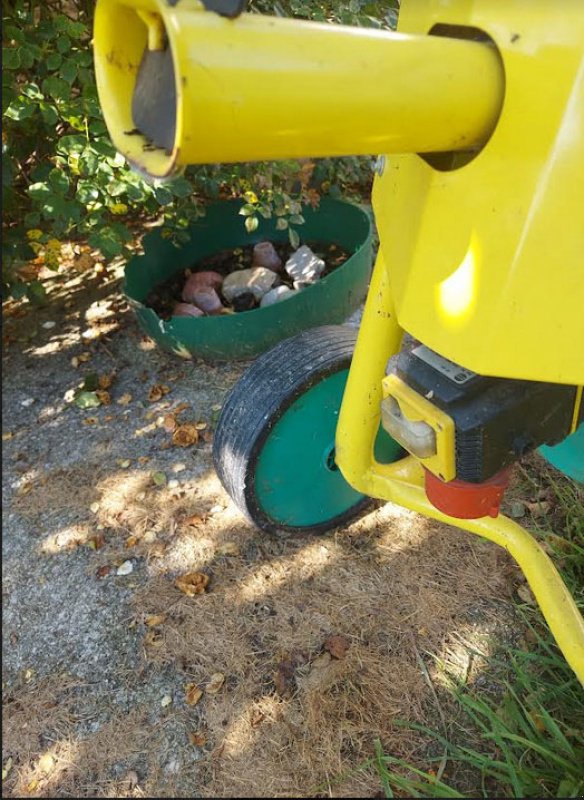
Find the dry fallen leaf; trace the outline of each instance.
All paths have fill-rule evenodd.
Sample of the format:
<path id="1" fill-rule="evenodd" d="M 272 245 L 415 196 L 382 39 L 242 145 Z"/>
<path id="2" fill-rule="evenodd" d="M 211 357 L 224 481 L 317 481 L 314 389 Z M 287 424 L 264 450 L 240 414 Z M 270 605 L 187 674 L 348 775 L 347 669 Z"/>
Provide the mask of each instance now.
<path id="1" fill-rule="evenodd" d="M 182 521 L 183 524 L 190 527 L 197 527 L 205 522 L 205 518 L 199 515 L 195 514 L 185 518 Z"/>
<path id="2" fill-rule="evenodd" d="M 197 704 L 200 700 L 204 692 L 194 683 L 186 684 L 185 688 L 186 696 L 185 694 L 186 703 L 192 706 Z"/>
<path id="3" fill-rule="evenodd" d="M 53 769 L 55 765 L 55 760 L 53 756 L 49 753 L 45 753 L 40 759 L 38 763 L 38 767 L 42 773 L 46 774 L 50 774 Z"/>
<path id="4" fill-rule="evenodd" d="M 89 361 L 91 357 L 91 353 L 88 351 L 83 351 L 78 357 L 79 361 L 81 362 L 85 362 Z"/>
<path id="5" fill-rule="evenodd" d="M 98 550 L 102 548 L 105 544 L 105 540 L 104 536 L 100 534 L 95 534 L 97 535 L 92 536 L 88 541 L 89 546 L 93 549 Z"/>
<path id="6" fill-rule="evenodd" d="M 166 619 L 166 615 L 162 614 L 156 614 L 152 615 L 147 615 L 145 619 L 145 624 L 150 627 L 158 626 L 163 623 Z"/>
<path id="7" fill-rule="evenodd" d="M 221 556 L 236 556 L 240 555 L 240 550 L 238 546 L 235 542 L 226 542 L 217 549 L 217 554 Z"/>
<path id="8" fill-rule="evenodd" d="M 189 573 L 176 579 L 175 586 L 183 593 L 190 597 L 204 593 L 210 580 L 208 575 L 200 572 L 196 572 L 192 573 Z"/>
<path id="9" fill-rule="evenodd" d="M 200 421 L 202 422 L 197 422 L 195 426 L 198 431 L 202 431 L 206 429 L 207 427 L 207 423 Z"/>
<path id="10" fill-rule="evenodd" d="M 168 432 L 173 432 L 177 426 L 177 422 L 175 418 L 172 414 L 167 414 L 169 415 L 164 416 L 162 426 Z"/>
<path id="11" fill-rule="evenodd" d="M 189 738 L 191 742 L 194 746 L 201 747 L 205 746 L 207 742 L 206 737 L 202 733 L 198 732 L 189 732 Z"/>
<path id="12" fill-rule="evenodd" d="M 126 469 L 130 467 L 131 463 L 131 459 L 118 459 L 117 463 L 122 469 Z"/>
<path id="13" fill-rule="evenodd" d="M 38 780 L 34 779 L 28 783 L 26 787 L 26 792 L 31 793 L 37 789 L 39 784 Z"/>
<path id="14" fill-rule="evenodd" d="M 253 709 L 251 716 L 251 723 L 252 727 L 256 727 L 262 722 L 265 717 L 264 713 L 258 709 Z"/>
<path id="15" fill-rule="evenodd" d="M 13 761 L 12 757 L 9 757 L 5 763 L 2 768 L 2 780 L 4 781 L 7 777 L 11 770 L 12 769 Z"/>
<path id="16" fill-rule="evenodd" d="M 161 707 L 166 707 L 172 703 L 172 698 L 170 695 L 166 695 L 162 698 L 161 703 Z"/>
<path id="17" fill-rule="evenodd" d="M 176 407 L 172 413 L 175 415 L 177 415 L 190 407 L 189 403 L 185 402 L 181 403 Z"/>
<path id="18" fill-rule="evenodd" d="M 140 464 L 144 464 L 148 462 L 150 459 L 150 457 L 148 456 L 140 456 L 139 458 L 138 456 L 138 461 Z"/>
<path id="19" fill-rule="evenodd" d="M 102 578 L 106 577 L 111 571 L 112 567 L 109 565 L 103 565 L 96 570 L 96 576 L 101 579 Z"/>
<path id="20" fill-rule="evenodd" d="M 344 636 L 338 635 L 333 635 L 326 640 L 324 646 L 333 658 L 338 659 L 344 658 L 350 645 L 349 641 Z"/>
<path id="21" fill-rule="evenodd" d="M 172 437 L 172 441 L 175 446 L 186 447 L 193 445 L 198 441 L 198 432 L 195 426 L 191 424 L 186 424 L 178 427 L 175 430 Z"/>
<path id="22" fill-rule="evenodd" d="M 210 694 L 215 694 L 219 692 L 223 685 L 225 681 L 225 675 L 219 672 L 211 675 L 210 681 L 206 687 L 206 692 Z"/>
<path id="23" fill-rule="evenodd" d="M 111 396 L 109 392 L 104 390 L 99 389 L 95 391 L 96 396 L 100 401 L 102 405 L 111 405 Z"/>
<path id="24" fill-rule="evenodd" d="M 114 377 L 113 373 L 111 374 L 103 374 L 98 376 L 98 385 L 100 389 L 105 390 L 110 388 L 113 382 Z"/>
<path id="25" fill-rule="evenodd" d="M 131 401 L 133 396 L 129 393 L 124 393 L 117 401 L 118 404 L 123 405 L 128 405 Z"/>
<path id="26" fill-rule="evenodd" d="M 6 441 L 12 438 L 14 434 L 11 432 L 6 432 L 2 434 L 2 441 Z"/>
<path id="27" fill-rule="evenodd" d="M 148 646 L 157 647 L 161 647 L 164 641 L 164 638 L 160 632 L 154 629 L 150 629 L 152 630 L 147 631 L 144 638 L 144 644 Z"/>
<path id="28" fill-rule="evenodd" d="M 148 400 L 151 402 L 156 402 L 160 400 L 165 395 L 170 391 L 170 387 L 160 384 L 154 384 L 150 389 L 148 395 Z"/>
<path id="29" fill-rule="evenodd" d="M 131 536 L 126 539 L 125 545 L 127 549 L 135 546 L 139 541 L 139 537 L 135 536 Z"/>

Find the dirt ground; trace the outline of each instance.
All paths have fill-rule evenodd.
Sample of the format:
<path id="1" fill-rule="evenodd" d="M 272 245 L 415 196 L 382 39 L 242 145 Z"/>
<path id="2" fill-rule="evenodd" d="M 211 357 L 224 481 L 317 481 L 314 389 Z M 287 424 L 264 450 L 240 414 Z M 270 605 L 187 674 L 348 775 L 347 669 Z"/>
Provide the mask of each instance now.
<path id="1" fill-rule="evenodd" d="M 240 516 L 214 474 L 211 457 L 212 433 L 219 407 L 246 365 L 191 363 L 158 351 L 140 332 L 120 292 L 120 273 L 113 268 L 97 274 L 91 271 L 55 285 L 46 308 L 6 306 L 3 363 L 3 715 L 3 766 L 11 764 L 3 784 L 3 796 L 113 797 L 130 796 L 376 796 L 381 787 L 372 769 L 360 768 L 379 738 L 386 752 L 424 764 L 428 744 L 394 723 L 399 718 L 448 729 L 454 712 L 440 686 L 444 664 L 455 665 L 469 681 L 489 683 L 484 661 L 470 653 L 472 648 L 488 653 L 500 637 L 516 637 L 510 598 L 518 576 L 505 554 L 493 545 L 387 504 L 349 527 L 319 538 L 278 538 L 259 533 Z M 66 400 L 87 373 L 98 373 L 112 403 L 85 410 Z M 184 447 L 172 444 L 171 416 L 181 405 L 178 422 L 198 424 L 198 442 Z M 211 578 L 205 593 L 189 597 L 176 587 L 177 577 L 199 571 Z"/>

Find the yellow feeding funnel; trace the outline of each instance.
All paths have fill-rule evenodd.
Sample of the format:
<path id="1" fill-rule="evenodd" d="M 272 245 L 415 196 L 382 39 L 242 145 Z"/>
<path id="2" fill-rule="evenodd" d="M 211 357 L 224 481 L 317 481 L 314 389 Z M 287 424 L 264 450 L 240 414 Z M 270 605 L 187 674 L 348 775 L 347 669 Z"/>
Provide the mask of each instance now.
<path id="1" fill-rule="evenodd" d="M 404 152 L 428 153 L 478 148 L 489 136 L 497 121 L 504 94 L 503 70 L 496 49 L 485 43 L 427 35 L 411 35 L 247 14 L 230 20 L 204 8 L 198 0 L 182 0 L 174 6 L 162 0 L 98 0 L 95 17 L 94 49 L 98 91 L 108 129 L 117 149 L 140 171 L 155 178 L 168 177 L 187 164 Z"/>

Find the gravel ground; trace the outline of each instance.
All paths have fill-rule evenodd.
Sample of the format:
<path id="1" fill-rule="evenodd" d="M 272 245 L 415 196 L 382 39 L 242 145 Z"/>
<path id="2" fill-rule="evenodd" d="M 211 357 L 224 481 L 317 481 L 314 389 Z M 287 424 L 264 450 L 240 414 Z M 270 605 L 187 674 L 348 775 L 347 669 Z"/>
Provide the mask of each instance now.
<path id="1" fill-rule="evenodd" d="M 135 611 L 130 602 L 133 593 L 148 580 L 147 556 L 131 557 L 132 573 L 118 576 L 115 565 L 131 556 L 108 546 L 98 551 L 87 545 L 91 537 L 109 534 L 94 506 L 103 498 L 102 483 L 113 476 L 135 473 L 151 492 L 169 492 L 169 488 L 151 486 L 150 474 L 163 472 L 176 495 L 212 474 L 211 443 L 206 441 L 180 451 L 164 446 L 170 435 L 156 424 L 157 417 L 182 403 L 188 404 L 185 417 L 211 425 L 226 392 L 244 367 L 184 362 L 152 348 L 152 343 L 142 336 L 119 290 L 119 275 L 113 270 L 56 286 L 50 306 L 42 309 L 26 308 L 24 316 L 10 315 L 4 327 L 3 386 L 3 689 L 9 715 L 11 699 L 44 688 L 49 677 L 65 686 L 72 675 L 76 682 L 69 692 L 76 735 L 90 738 L 111 720 L 113 706 L 128 712 L 140 708 L 161 708 L 161 698 L 177 696 L 185 678 L 172 669 L 149 669 L 141 649 L 142 626 L 135 624 Z M 63 398 L 89 373 L 116 374 L 110 393 L 112 403 L 85 411 Z M 161 776 L 171 776 L 178 768 L 174 754 L 184 731 L 180 722 L 165 725 L 159 748 Z M 129 772 L 129 759 L 113 764 L 108 792 L 115 791 L 115 780 Z M 26 786 L 26 757 L 22 757 L 20 776 L 15 753 L 12 773 L 4 787 L 10 789 L 10 777 Z M 172 389 L 159 403 L 148 401 L 149 389 L 159 383 Z M 95 576 L 105 552 L 112 572 L 103 579 Z M 209 496 L 227 501 L 218 482 L 212 479 Z M 91 776 L 85 776 L 86 787 L 105 792 L 104 786 L 91 787 Z M 74 366 L 72 360 L 89 352 L 89 359 Z M 41 780 L 31 793 L 48 791 Z M 127 406 L 117 403 L 126 395 L 133 395 Z M 140 777 L 139 759 L 131 764 Z M 192 712 L 189 724 L 197 722 Z"/>
<path id="2" fill-rule="evenodd" d="M 182 635 L 198 636 L 196 614 L 190 605 L 184 614 L 172 582 L 176 576 L 205 563 L 236 537 L 242 555 L 237 567 L 213 561 L 216 579 L 228 592 L 261 571 L 271 558 L 298 561 L 307 543 L 269 543 L 242 520 L 220 485 L 211 464 L 212 429 L 225 396 L 246 364 L 213 365 L 184 361 L 157 350 L 141 333 L 120 292 L 120 273 L 113 267 L 54 283 L 46 308 L 7 306 L 3 337 L 3 606 L 4 796 L 199 796 L 212 791 L 213 755 L 192 743 L 192 735 L 206 725 L 200 706 L 185 701 L 185 683 L 203 673 L 180 654 Z M 328 600 L 332 585 L 345 586 L 352 563 L 363 570 L 363 585 L 372 580 L 403 582 L 403 609 L 395 609 L 408 623 L 390 638 L 375 619 L 369 643 L 356 629 L 353 641 L 382 663 L 414 635 L 420 637 L 420 648 L 445 640 L 457 628 L 514 632 L 506 594 L 510 567 L 507 558 L 487 543 L 421 525 L 409 514 L 396 515 L 390 510 L 371 513 L 370 521 L 321 546 L 317 557 L 336 559 L 321 579 Z M 273 638 L 290 635 L 292 641 L 314 629 L 314 642 L 343 618 L 344 588 L 326 618 L 319 608 L 318 582 L 308 577 L 305 592 L 317 609 L 296 632 L 277 623 Z M 70 402 L 72 392 L 89 373 L 111 377 L 110 404 L 85 410 Z M 199 425 L 199 442 L 183 448 L 174 447 L 164 419 L 182 405 L 179 422 Z M 444 603 L 441 619 L 432 628 L 422 620 L 412 635 L 412 620 L 423 613 L 423 593 Z M 455 577 L 438 578 L 425 548 L 403 555 L 415 533 Z M 225 613 L 219 592 L 207 600 L 225 614 L 225 624 L 238 631 L 237 607 Z M 180 527 L 193 514 L 205 519 L 203 532 L 185 536 Z M 163 635 L 169 656 L 160 649 L 153 609 L 169 616 Z M 228 696 L 215 715 L 215 732 L 232 722 Z M 410 647 L 408 669 L 414 685 L 423 684 Z M 367 611 L 368 595 L 358 584 L 355 596 Z M 279 782 L 277 747 L 272 756 L 274 786 Z M 148 598 L 150 617 L 137 603 L 139 597 Z M 283 606 L 287 596 L 283 588 L 272 592 Z M 213 629 L 206 638 L 208 653 L 213 650 Z M 275 643 L 270 654 L 276 665 L 280 656 Z M 238 785 L 233 778 L 228 791 L 236 795 Z M 236 760 L 233 775 L 244 775 Z M 229 640 L 220 652 L 228 657 Z M 380 694 L 373 685 L 369 697 Z"/>

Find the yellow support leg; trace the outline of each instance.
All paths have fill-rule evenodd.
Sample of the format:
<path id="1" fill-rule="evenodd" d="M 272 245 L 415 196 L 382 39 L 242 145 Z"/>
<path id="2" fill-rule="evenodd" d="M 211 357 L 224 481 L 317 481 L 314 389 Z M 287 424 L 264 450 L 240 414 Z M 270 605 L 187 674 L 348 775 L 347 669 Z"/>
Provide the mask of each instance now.
<path id="1" fill-rule="evenodd" d="M 484 537 L 505 548 L 521 568 L 559 647 L 580 681 L 584 683 L 584 621 L 574 601 L 551 560 L 543 549 L 525 529 L 504 516 L 465 520 L 450 517 L 437 509 L 430 503 L 425 493 L 423 471 L 416 458 L 409 456 L 393 464 L 383 465 L 374 460 L 373 447 L 379 424 L 383 380 L 389 358 L 400 349 L 402 333 L 396 317 L 390 289 L 390 277 L 380 254 L 376 263 L 340 414 L 336 437 L 336 461 L 346 480 L 358 491 L 402 506 L 434 519 Z"/>

